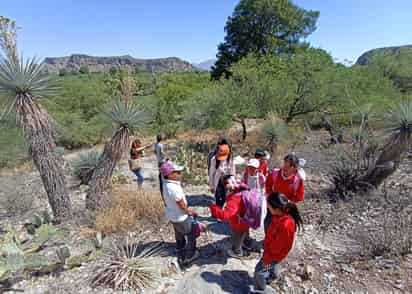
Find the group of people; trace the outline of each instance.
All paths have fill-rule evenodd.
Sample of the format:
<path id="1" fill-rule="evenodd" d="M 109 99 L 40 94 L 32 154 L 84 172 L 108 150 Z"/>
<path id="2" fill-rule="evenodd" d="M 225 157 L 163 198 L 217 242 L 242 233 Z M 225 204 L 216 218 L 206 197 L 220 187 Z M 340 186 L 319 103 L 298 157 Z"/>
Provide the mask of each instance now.
<path id="1" fill-rule="evenodd" d="M 256 243 L 250 236 L 250 230 L 264 227 L 265 235 L 263 243 L 263 255 L 256 265 L 254 277 L 256 290 L 263 291 L 269 283 L 278 277 L 279 263 L 287 257 L 293 246 L 296 232 L 302 225 L 302 219 L 296 204 L 304 199 L 304 175 L 300 171 L 300 162 L 296 155 L 290 154 L 284 157 L 283 167 L 268 171 L 268 154 L 263 150 L 257 150 L 254 157 L 248 160 L 242 175 L 237 178 L 235 163 L 231 145 L 228 140 L 222 139 L 217 143 L 216 149 L 208 155 L 209 188 L 215 197 L 215 203 L 209 206 L 210 215 L 220 222 L 229 222 L 232 230 L 232 246 L 227 251 L 227 256 L 235 258 L 242 258 L 252 251 L 260 251 Z M 184 167 L 166 160 L 163 155 L 163 149 L 158 136 L 155 151 L 159 164 L 159 176 L 162 195 L 165 205 L 165 215 L 174 228 L 176 243 L 176 250 L 179 266 L 183 268 L 189 266 L 192 262 L 200 257 L 200 253 L 196 247 L 196 239 L 203 227 L 198 221 L 198 214 L 188 207 L 187 200 L 181 184 Z M 256 216 L 262 217 L 260 221 L 252 220 Z"/>

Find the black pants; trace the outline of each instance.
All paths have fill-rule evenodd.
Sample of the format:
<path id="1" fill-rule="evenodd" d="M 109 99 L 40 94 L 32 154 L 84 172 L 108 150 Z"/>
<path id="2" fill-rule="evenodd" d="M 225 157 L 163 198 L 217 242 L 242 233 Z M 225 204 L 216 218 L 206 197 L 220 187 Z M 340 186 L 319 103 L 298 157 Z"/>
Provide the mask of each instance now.
<path id="1" fill-rule="evenodd" d="M 159 171 L 159 179 L 160 191 L 162 198 L 163 196 L 163 181 L 161 173 Z"/>
<path id="2" fill-rule="evenodd" d="M 216 205 L 222 208 L 224 205 L 226 201 L 226 190 L 223 183 L 220 180 L 217 186 L 215 193 Z"/>
<path id="3" fill-rule="evenodd" d="M 189 217 L 185 221 L 178 223 L 172 223 L 174 229 L 176 242 L 176 247 L 178 260 L 180 263 L 184 263 L 186 259 L 190 258 L 194 255 L 196 248 L 196 236 L 195 225 Z"/>

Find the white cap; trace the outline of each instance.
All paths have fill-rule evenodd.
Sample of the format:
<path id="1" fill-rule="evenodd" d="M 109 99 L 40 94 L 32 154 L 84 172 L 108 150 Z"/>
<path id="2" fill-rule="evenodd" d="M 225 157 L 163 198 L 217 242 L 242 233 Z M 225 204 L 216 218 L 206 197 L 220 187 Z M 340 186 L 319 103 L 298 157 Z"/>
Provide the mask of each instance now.
<path id="1" fill-rule="evenodd" d="M 260 164 L 259 160 L 254 158 L 253 158 L 249 160 L 247 164 L 247 166 L 250 166 L 255 168 L 259 168 Z"/>

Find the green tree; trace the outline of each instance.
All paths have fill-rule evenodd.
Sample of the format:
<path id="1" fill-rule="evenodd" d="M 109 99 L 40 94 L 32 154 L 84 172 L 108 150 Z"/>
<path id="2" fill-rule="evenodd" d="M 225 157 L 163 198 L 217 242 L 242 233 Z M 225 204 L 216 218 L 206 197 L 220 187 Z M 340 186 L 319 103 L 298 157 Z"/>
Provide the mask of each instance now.
<path id="1" fill-rule="evenodd" d="M 230 74 L 229 66 L 251 53 L 255 53 L 263 55 L 294 52 L 301 46 L 305 47 L 305 44 L 301 43 L 301 39 L 310 35 L 316 28 L 316 22 L 319 15 L 318 11 L 307 11 L 293 4 L 291 0 L 241 0 L 239 4 L 236 6 L 232 16 L 228 18 L 225 28 L 226 34 L 224 42 L 218 45 L 217 61 L 212 69 L 212 77 L 217 80 L 223 75 L 227 78 Z"/>
<path id="2" fill-rule="evenodd" d="M 69 71 L 65 68 L 63 68 L 59 70 L 59 76 L 65 76 L 69 74 Z"/>
<path id="3" fill-rule="evenodd" d="M 79 69 L 79 73 L 84 74 L 89 74 L 90 70 L 89 72 L 89 67 L 86 65 L 82 65 Z"/>
<path id="4" fill-rule="evenodd" d="M 6 18 L 0 17 L 0 46 L 4 53 L 4 57 L 0 58 L 0 93 L 2 98 L 6 98 L 6 107 L 3 113 L 7 114 L 14 110 L 19 125 L 24 131 L 25 138 L 28 144 L 28 149 L 35 165 L 39 172 L 48 197 L 49 203 L 57 220 L 71 216 L 71 204 L 61 163 L 62 159 L 58 155 L 56 151 L 54 124 L 52 119 L 39 102 L 40 98 L 54 95 L 57 89 L 51 82 L 49 77 L 44 70 L 44 64 L 40 63 L 35 59 L 24 60 L 23 58 L 18 58 L 18 53 L 16 41 L 17 31 L 17 27 L 15 23 Z"/>

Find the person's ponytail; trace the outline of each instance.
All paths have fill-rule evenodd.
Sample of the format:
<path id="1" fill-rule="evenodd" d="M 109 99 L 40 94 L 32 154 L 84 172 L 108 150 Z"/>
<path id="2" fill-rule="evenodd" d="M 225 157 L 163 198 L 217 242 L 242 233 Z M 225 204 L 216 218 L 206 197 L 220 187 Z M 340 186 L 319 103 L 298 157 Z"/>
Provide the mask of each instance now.
<path id="1" fill-rule="evenodd" d="M 276 208 L 280 209 L 285 213 L 290 215 L 293 219 L 295 223 L 295 225 L 299 230 L 301 229 L 303 225 L 303 221 L 301 217 L 300 213 L 297 207 L 294 203 L 290 201 L 283 195 L 277 192 L 272 192 L 274 193 L 270 194 L 267 200 L 268 201 L 268 205 L 275 209 Z"/>
<path id="2" fill-rule="evenodd" d="M 301 217 L 300 213 L 296 205 L 292 202 L 288 201 L 287 206 L 286 204 L 285 212 L 291 216 L 294 220 L 295 224 L 299 231 L 303 226 L 303 221 Z"/>

